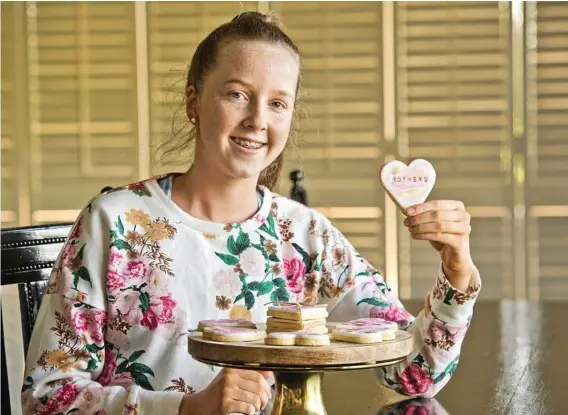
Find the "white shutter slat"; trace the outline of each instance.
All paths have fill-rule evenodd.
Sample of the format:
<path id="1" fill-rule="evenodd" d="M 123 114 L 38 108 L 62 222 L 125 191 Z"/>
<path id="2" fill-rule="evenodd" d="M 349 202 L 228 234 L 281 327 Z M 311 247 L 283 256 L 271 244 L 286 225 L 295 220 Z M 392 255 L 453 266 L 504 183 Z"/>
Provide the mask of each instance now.
<path id="1" fill-rule="evenodd" d="M 497 3 L 473 2 L 401 2 L 396 5 L 399 90 L 399 133 L 402 153 L 408 150 L 408 159 L 425 158 L 432 162 L 437 172 L 437 183 L 429 199 L 446 199 L 463 200 L 466 205 L 485 207 L 508 205 L 508 176 L 504 169 L 502 156 L 508 145 L 510 124 L 508 118 L 508 24 L 503 19 Z M 488 214 L 472 220 L 472 254 L 482 273 L 491 276 L 486 283 L 482 296 L 498 298 L 503 295 L 503 278 L 511 278 L 510 247 L 511 227 L 508 218 L 492 217 L 489 209 Z M 410 281 L 412 297 L 421 298 L 431 288 L 440 258 L 428 243 L 409 240 L 407 228 L 401 227 L 403 243 L 410 255 L 410 262 L 402 260 L 401 265 L 409 275 L 400 275 L 403 280 Z M 401 251 L 401 258 L 408 254 Z"/>
<path id="2" fill-rule="evenodd" d="M 543 299 L 564 299 L 568 297 L 568 258 L 565 253 L 568 242 L 568 159 L 568 27 L 566 21 L 568 14 L 568 4 L 564 2 L 536 2 L 536 70 L 532 79 L 534 110 L 527 119 L 528 126 L 529 153 L 527 161 L 528 200 L 530 225 L 535 239 L 531 244 L 538 260 L 535 272 L 540 292 L 539 296 Z"/>
<path id="3" fill-rule="evenodd" d="M 32 195 L 32 211 L 55 211 L 81 207 L 105 186 L 117 186 L 137 180 L 138 161 L 135 28 L 133 4 L 125 2 L 103 3 L 41 3 L 37 4 L 37 17 L 29 16 L 29 29 L 37 38 L 37 47 L 32 46 L 29 59 L 32 145 L 32 152 L 40 155 L 40 169 L 35 173 L 31 189 L 41 187 L 41 193 Z"/>
<path id="4" fill-rule="evenodd" d="M 384 267 L 384 235 L 383 216 L 384 194 L 377 183 L 377 175 L 384 158 L 380 145 L 382 138 L 382 106 L 381 27 L 382 23 L 381 4 L 358 2 L 343 3 L 291 2 L 271 2 L 270 6 L 282 20 L 290 36 L 297 44 L 304 56 L 303 76 L 305 89 L 299 97 L 309 112 L 309 117 L 301 120 L 302 131 L 300 157 L 295 158 L 293 148 L 287 154 L 280 190 L 285 195 L 289 194 L 290 184 L 287 173 L 296 167 L 304 170 L 306 177 L 305 184 L 311 206 L 321 209 L 349 239 L 362 255 L 379 268 Z"/>
<path id="5" fill-rule="evenodd" d="M 3 57 L 1 60 L 1 151 L 2 155 L 1 160 L 1 205 L 2 209 L 1 226 L 8 227 L 18 225 L 18 192 L 17 171 L 18 163 L 16 123 L 16 108 L 15 68 L 12 60 L 4 57 L 14 56 L 14 5 L 5 2 L 2 6 L 1 38 L 0 38 Z"/>

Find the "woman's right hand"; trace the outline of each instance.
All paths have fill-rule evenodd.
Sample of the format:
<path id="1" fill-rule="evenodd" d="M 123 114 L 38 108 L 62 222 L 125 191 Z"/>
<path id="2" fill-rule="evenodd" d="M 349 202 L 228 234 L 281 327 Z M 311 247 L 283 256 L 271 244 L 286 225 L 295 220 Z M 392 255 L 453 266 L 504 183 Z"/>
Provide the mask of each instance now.
<path id="1" fill-rule="evenodd" d="M 258 372 L 249 370 L 229 369 L 222 369 L 206 389 L 194 395 L 185 395 L 181 402 L 179 415 L 222 415 L 234 413 L 253 415 L 264 408 L 270 399 L 271 391 L 266 379 L 271 376 L 272 372 Z"/>

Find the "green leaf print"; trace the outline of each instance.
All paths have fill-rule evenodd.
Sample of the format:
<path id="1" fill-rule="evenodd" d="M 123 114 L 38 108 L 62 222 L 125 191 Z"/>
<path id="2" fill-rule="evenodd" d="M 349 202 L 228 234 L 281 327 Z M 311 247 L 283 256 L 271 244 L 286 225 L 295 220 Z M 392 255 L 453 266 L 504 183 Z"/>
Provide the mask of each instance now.
<path id="1" fill-rule="evenodd" d="M 128 364 L 129 364 L 128 360 L 124 360 L 118 365 L 115 372 L 118 373 L 122 373 L 128 371 Z"/>
<path id="2" fill-rule="evenodd" d="M 97 366 L 97 360 L 93 358 L 91 358 L 88 363 L 87 370 L 88 371 L 94 370 Z"/>
<path id="3" fill-rule="evenodd" d="M 372 304 L 370 305 L 384 307 L 389 307 L 389 303 L 385 302 L 382 302 L 374 298 L 366 298 L 361 300 L 356 304 L 357 306 L 363 303 Z"/>
<path id="4" fill-rule="evenodd" d="M 149 382 L 146 375 L 142 373 L 136 372 L 135 373 L 131 372 L 131 374 L 136 384 L 147 390 L 154 390 L 150 383 Z"/>
<path id="5" fill-rule="evenodd" d="M 78 286 L 79 276 L 78 272 L 74 272 L 76 273 L 73 273 L 73 289 L 77 290 Z"/>
<path id="6" fill-rule="evenodd" d="M 78 253 L 76 254 L 75 261 L 80 262 L 82 262 L 83 258 L 84 251 L 86 244 L 83 244 L 83 245 L 80 249 Z"/>
<path id="7" fill-rule="evenodd" d="M 250 240 L 249 235 L 241 231 L 237 239 L 236 244 L 239 251 L 239 255 L 247 248 L 248 248 L 250 244 Z"/>
<path id="8" fill-rule="evenodd" d="M 279 301 L 288 301 L 291 299 L 287 290 L 283 288 L 279 288 L 273 292 L 277 293 L 276 294 Z"/>
<path id="9" fill-rule="evenodd" d="M 118 219 L 117 226 L 119 231 L 121 235 L 124 235 L 124 227 L 119 214 Z"/>
<path id="10" fill-rule="evenodd" d="M 234 303 L 236 303 L 242 299 L 243 299 L 245 294 L 244 294 L 245 292 L 244 291 L 242 292 L 238 295 L 237 296 L 234 300 Z"/>
<path id="11" fill-rule="evenodd" d="M 258 291 L 260 288 L 260 282 L 256 281 L 255 281 L 248 283 L 248 289 L 254 291 Z"/>
<path id="12" fill-rule="evenodd" d="M 454 295 L 454 289 L 450 287 L 447 294 L 446 295 L 443 301 L 443 303 L 448 304 L 446 305 L 451 305 L 451 302 L 450 302 Z"/>
<path id="13" fill-rule="evenodd" d="M 255 303 L 255 299 L 254 294 L 250 291 L 246 291 L 244 296 L 245 300 L 245 305 L 248 310 L 252 309 Z"/>
<path id="14" fill-rule="evenodd" d="M 267 222 L 263 223 L 259 228 L 259 230 L 261 230 L 268 234 L 277 240 L 279 240 L 278 236 L 275 230 L 275 226 L 274 219 L 270 213 L 267 218 Z"/>
<path id="15" fill-rule="evenodd" d="M 95 344 L 94 343 L 90 344 L 87 344 L 85 347 L 90 353 L 95 354 L 99 351 L 104 349 L 104 346 L 99 347 Z"/>
<path id="16" fill-rule="evenodd" d="M 71 414 L 75 412 L 79 411 L 79 408 L 74 408 L 70 410 L 65 414 L 67 415 Z"/>
<path id="17" fill-rule="evenodd" d="M 235 265 L 238 263 L 239 259 L 239 258 L 229 255 L 218 253 L 215 254 L 226 264 L 229 265 Z"/>
<path id="18" fill-rule="evenodd" d="M 137 362 L 133 362 L 129 367 L 130 372 L 133 373 L 141 373 L 148 374 L 152 376 L 155 376 L 153 371 L 146 365 L 142 363 Z"/>
<path id="19" fill-rule="evenodd" d="M 137 360 L 141 355 L 145 353 L 145 350 L 137 350 L 139 351 L 135 351 L 128 359 L 129 362 L 133 362 Z"/>
<path id="20" fill-rule="evenodd" d="M 88 270 L 85 266 L 81 266 L 78 271 L 78 274 L 79 278 L 85 281 L 89 282 L 92 288 L 92 283 L 90 277 L 89 271 Z"/>
<path id="21" fill-rule="evenodd" d="M 310 272 L 312 269 L 312 260 L 311 258 L 306 251 L 297 244 L 296 243 L 292 243 L 293 247 L 301 254 L 306 270 L 306 272 Z"/>
<path id="22" fill-rule="evenodd" d="M 146 292 L 141 292 L 139 298 L 141 303 L 140 308 L 141 308 L 143 313 L 146 313 L 148 309 L 149 305 L 150 297 L 148 293 Z"/>
<path id="23" fill-rule="evenodd" d="M 228 238 L 227 247 L 228 250 L 231 254 L 236 255 L 240 255 L 236 242 L 233 236 L 231 236 Z"/>
<path id="24" fill-rule="evenodd" d="M 115 240 L 113 244 L 114 246 L 121 250 L 131 250 L 132 248 L 130 244 L 124 240 L 118 239 L 119 240 Z"/>
<path id="25" fill-rule="evenodd" d="M 27 376 L 25 379 L 24 384 L 22 388 L 21 392 L 23 392 L 30 388 L 33 389 L 33 379 L 31 376 Z"/>
<path id="26" fill-rule="evenodd" d="M 273 284 L 279 288 L 285 289 L 286 287 L 286 281 L 282 278 L 276 278 L 272 281 L 273 283 Z"/>
<path id="27" fill-rule="evenodd" d="M 272 281 L 265 281 L 261 283 L 258 291 L 257 297 L 259 297 L 262 295 L 267 294 L 272 291 L 274 285 Z"/>
<path id="28" fill-rule="evenodd" d="M 268 258 L 269 260 L 275 262 L 279 262 L 280 260 L 276 254 L 277 253 L 273 253 L 268 256 Z"/>

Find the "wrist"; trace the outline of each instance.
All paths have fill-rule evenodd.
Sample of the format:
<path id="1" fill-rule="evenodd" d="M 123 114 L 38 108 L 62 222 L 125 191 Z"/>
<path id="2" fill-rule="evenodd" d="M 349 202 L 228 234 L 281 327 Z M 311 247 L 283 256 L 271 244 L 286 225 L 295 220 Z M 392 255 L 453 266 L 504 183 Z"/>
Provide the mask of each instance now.
<path id="1" fill-rule="evenodd" d="M 448 268 L 445 264 L 442 263 L 442 271 L 450 284 L 454 287 L 463 292 L 465 292 L 469 286 L 472 274 L 473 274 L 473 263 L 465 267 L 453 270 Z"/>
<path id="2" fill-rule="evenodd" d="M 181 401 L 179 408 L 179 415 L 198 415 L 198 410 L 199 406 L 197 400 L 199 399 L 197 395 L 184 395 Z"/>

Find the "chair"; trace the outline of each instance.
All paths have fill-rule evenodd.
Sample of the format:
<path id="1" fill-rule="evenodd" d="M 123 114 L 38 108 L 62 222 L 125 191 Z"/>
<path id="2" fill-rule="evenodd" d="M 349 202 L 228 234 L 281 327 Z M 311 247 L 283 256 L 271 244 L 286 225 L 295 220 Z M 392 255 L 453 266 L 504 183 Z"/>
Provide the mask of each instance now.
<path id="1" fill-rule="evenodd" d="M 27 354 L 30 338 L 42 298 L 45 293 L 51 270 L 57 258 L 72 227 L 72 224 L 66 223 L 46 226 L 33 226 L 20 228 L 2 229 L 1 234 L 1 252 L 2 262 L 1 271 L 2 277 L 1 282 L 2 286 L 18 284 L 24 353 Z M 2 324 L 1 334 L 2 360 L 1 373 L 2 379 L 1 394 L 2 398 L 1 409 L 2 413 L 10 414 L 9 386 L 7 381 L 7 371 L 5 363 L 4 336 Z"/>

